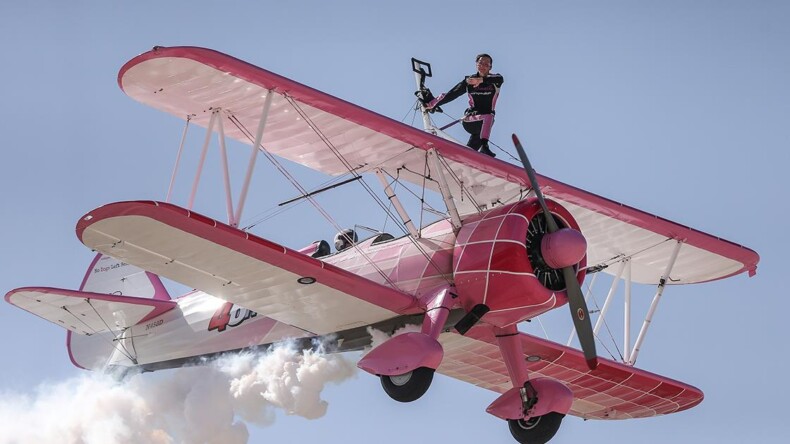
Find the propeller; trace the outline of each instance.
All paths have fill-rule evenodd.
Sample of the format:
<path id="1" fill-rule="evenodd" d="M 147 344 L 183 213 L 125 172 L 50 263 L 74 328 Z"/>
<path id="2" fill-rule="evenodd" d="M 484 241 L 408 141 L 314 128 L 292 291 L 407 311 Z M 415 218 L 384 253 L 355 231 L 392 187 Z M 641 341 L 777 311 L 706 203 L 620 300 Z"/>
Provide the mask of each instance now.
<path id="1" fill-rule="evenodd" d="M 581 288 L 576 277 L 576 273 L 572 265 L 561 267 L 566 286 L 568 302 L 576 332 L 588 366 L 592 371 L 597 367 L 598 363 L 593 331 L 588 311 Z M 530 182 L 531 186 L 535 193 L 546 220 L 549 235 L 561 230 L 549 211 L 528 158 L 517 136 L 513 133 L 512 138 Z"/>

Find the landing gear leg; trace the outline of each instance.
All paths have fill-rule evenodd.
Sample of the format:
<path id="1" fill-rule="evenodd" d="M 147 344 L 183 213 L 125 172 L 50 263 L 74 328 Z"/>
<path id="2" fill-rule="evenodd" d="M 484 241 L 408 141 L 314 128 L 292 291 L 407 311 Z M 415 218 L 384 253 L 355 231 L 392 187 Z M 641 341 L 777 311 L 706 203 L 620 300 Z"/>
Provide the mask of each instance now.
<path id="1" fill-rule="evenodd" d="M 358 362 L 358 367 L 367 372 L 379 376 L 385 392 L 393 399 L 400 402 L 411 402 L 421 397 L 430 387 L 435 370 L 440 364 L 443 357 L 443 349 L 438 340 L 446 322 L 455 297 L 450 291 L 448 286 L 436 290 L 421 301 L 425 304 L 426 312 L 420 333 L 411 332 L 392 337 L 371 351 Z"/>
<path id="2" fill-rule="evenodd" d="M 549 441 L 557 432 L 566 413 L 570 410 L 573 400 L 573 394 L 569 388 L 560 382 L 549 378 L 529 378 L 519 332 L 514 325 L 506 328 L 494 328 L 494 332 L 511 380 L 514 386 L 499 397 L 486 409 L 489 413 L 507 421 L 512 435 L 519 443 L 543 444 Z M 524 385 L 517 385 L 522 380 Z"/>

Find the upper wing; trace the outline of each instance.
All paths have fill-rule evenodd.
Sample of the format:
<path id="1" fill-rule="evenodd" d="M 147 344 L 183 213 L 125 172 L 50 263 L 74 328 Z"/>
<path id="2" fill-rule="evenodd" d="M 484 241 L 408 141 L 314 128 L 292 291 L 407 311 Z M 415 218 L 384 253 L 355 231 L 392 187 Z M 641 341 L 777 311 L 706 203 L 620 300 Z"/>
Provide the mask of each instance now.
<path id="1" fill-rule="evenodd" d="M 77 225 L 77 235 L 84 244 L 92 249 L 244 307 L 276 320 L 316 334 L 325 334 L 370 324 L 402 314 L 419 312 L 414 296 L 403 293 L 274 243 L 171 204 L 147 201 L 113 203 L 99 208 L 85 215 Z"/>
<path id="2" fill-rule="evenodd" d="M 119 86 L 132 98 L 207 128 L 213 110 L 220 109 L 225 117 L 225 135 L 252 145 L 268 90 L 274 93 L 261 143 L 269 152 L 328 174 L 336 175 L 380 169 L 403 180 L 438 190 L 438 183 L 432 179 L 426 152 L 435 148 L 445 168 L 450 190 L 461 215 L 468 215 L 496 205 L 521 199 L 529 190 L 529 181 L 521 167 L 485 156 L 454 143 L 398 122 L 216 51 L 192 47 L 156 48 L 133 59 L 123 66 L 118 77 Z M 630 257 L 632 282 L 657 284 L 672 257 L 673 240 L 683 241 L 669 284 L 704 282 L 744 272 L 754 273 L 759 257 L 750 249 L 618 203 L 541 175 L 539 181 L 545 194 L 568 208 L 577 220 L 588 242 L 588 266 L 606 265 L 615 258 Z M 428 180 L 421 176 L 428 167 Z"/>
<path id="3" fill-rule="evenodd" d="M 648 417 L 672 413 L 688 409 L 700 403 L 704 394 L 696 387 L 599 357 L 599 364 L 596 370 L 591 371 L 587 365 L 582 352 L 526 334 L 520 333 L 521 342 L 531 378 L 546 377 L 561 381 L 573 391 L 574 399 L 570 414 L 587 419 L 622 419 Z M 475 327 L 464 336 L 453 333 L 443 334 L 440 338 L 445 355 L 437 372 L 502 394 L 512 387 L 504 361 L 490 329 Z"/>
<path id="4" fill-rule="evenodd" d="M 116 332 L 153 318 L 175 307 L 177 303 L 173 301 L 112 295 L 41 287 L 29 287 L 12 290 L 5 297 L 7 302 L 76 333 L 88 335 L 104 332 Z"/>

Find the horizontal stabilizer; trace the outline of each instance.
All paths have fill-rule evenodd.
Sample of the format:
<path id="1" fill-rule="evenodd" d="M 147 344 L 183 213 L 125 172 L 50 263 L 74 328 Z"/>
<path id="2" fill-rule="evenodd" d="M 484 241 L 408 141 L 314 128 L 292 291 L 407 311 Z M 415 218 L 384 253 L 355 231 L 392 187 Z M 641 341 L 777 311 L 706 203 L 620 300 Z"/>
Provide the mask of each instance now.
<path id="1" fill-rule="evenodd" d="M 63 289 L 39 287 L 26 287 L 13 290 L 6 294 L 5 298 L 7 302 L 78 334 L 89 335 L 102 332 L 116 332 L 153 318 L 174 308 L 178 303 L 170 301 L 76 291 Z"/>

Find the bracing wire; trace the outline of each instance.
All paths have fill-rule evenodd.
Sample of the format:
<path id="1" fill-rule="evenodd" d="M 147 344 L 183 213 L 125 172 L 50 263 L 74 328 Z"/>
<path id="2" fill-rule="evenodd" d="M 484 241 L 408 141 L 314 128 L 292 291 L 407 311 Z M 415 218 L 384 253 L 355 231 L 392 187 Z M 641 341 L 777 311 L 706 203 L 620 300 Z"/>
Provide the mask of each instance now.
<path id="1" fill-rule="evenodd" d="M 266 157 L 285 178 L 303 195 L 308 195 L 307 191 L 282 165 L 270 152 L 261 145 L 257 148 L 262 151 Z M 354 247 L 376 271 L 390 287 L 398 289 L 399 288 L 381 268 L 377 265 L 368 257 L 366 253 L 354 245 Z M 338 232 L 343 231 L 340 226 L 312 196 L 308 196 L 304 199 L 309 201 L 319 212 Z M 239 129 L 253 143 L 255 143 L 249 130 L 233 115 L 231 120 Z M 345 162 L 352 174 L 356 176 L 359 174 Z M 361 179 L 360 182 L 365 182 Z"/>
<path id="2" fill-rule="evenodd" d="M 107 328 L 109 333 L 112 334 L 115 340 L 111 341 L 103 336 L 99 332 L 86 322 L 68 309 L 65 305 L 60 308 L 73 317 L 94 334 L 97 335 L 132 362 L 136 363 L 136 360 L 120 341 L 117 341 L 123 333 L 122 330 L 121 335 L 117 335 L 113 329 L 111 329 L 107 323 L 90 302 L 90 299 L 84 299 Z"/>

